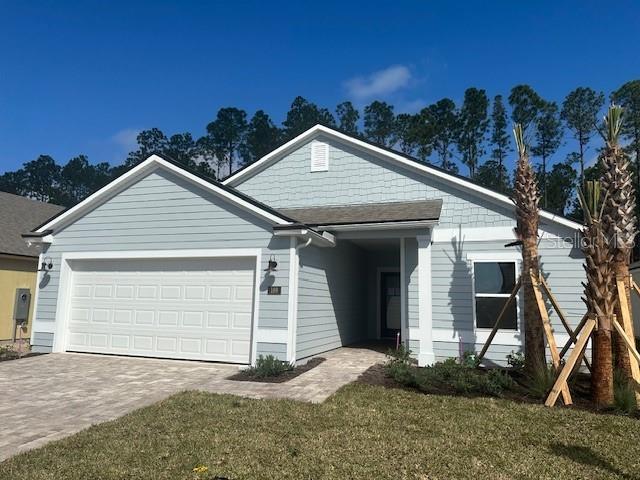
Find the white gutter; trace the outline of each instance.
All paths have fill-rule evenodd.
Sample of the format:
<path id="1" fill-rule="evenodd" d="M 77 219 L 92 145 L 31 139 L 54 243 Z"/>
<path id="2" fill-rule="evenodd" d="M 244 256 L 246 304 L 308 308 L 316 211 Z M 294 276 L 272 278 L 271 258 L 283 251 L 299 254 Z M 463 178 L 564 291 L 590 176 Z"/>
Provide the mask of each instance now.
<path id="1" fill-rule="evenodd" d="M 322 234 L 306 228 L 300 228 L 296 229 L 289 229 L 281 230 L 277 229 L 273 231 L 275 236 L 290 237 L 298 237 L 304 240 L 308 240 L 320 247 L 334 247 L 336 244 L 335 236 L 328 232 L 323 232 Z"/>
<path id="2" fill-rule="evenodd" d="M 321 225 L 316 228 L 324 231 L 329 230 L 340 232 L 341 231 L 351 231 L 392 230 L 403 229 L 432 227 L 438 224 L 438 220 L 430 220 L 426 221 L 411 221 L 389 222 L 367 223 L 363 223 L 330 225 Z"/>

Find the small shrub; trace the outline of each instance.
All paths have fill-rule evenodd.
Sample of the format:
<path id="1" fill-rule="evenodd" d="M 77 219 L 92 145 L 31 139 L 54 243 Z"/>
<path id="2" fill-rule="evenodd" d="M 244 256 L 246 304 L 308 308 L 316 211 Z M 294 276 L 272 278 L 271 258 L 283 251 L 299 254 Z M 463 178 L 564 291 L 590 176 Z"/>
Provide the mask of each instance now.
<path id="1" fill-rule="evenodd" d="M 546 365 L 545 367 L 539 368 L 531 375 L 526 379 L 528 390 L 534 397 L 542 399 L 546 397 L 555 383 L 556 377 L 555 368 L 551 365 Z"/>
<path id="2" fill-rule="evenodd" d="M 391 359 L 388 361 L 392 362 L 413 363 L 414 361 L 411 356 L 412 351 L 403 344 L 402 344 L 396 349 L 389 349 L 387 352 L 387 356 Z"/>
<path id="3" fill-rule="evenodd" d="M 614 407 L 621 412 L 628 414 L 632 414 L 636 409 L 636 399 L 634 387 L 629 382 L 619 371 L 614 371 Z"/>
<path id="4" fill-rule="evenodd" d="M 415 362 L 411 357 L 411 351 L 402 344 L 398 349 L 392 349 L 387 352 L 389 359 L 385 365 L 385 370 L 388 376 L 392 378 L 399 383 L 408 387 L 414 388 L 418 386 L 415 377 L 416 367 L 413 366 Z"/>
<path id="5" fill-rule="evenodd" d="M 471 368 L 475 368 L 479 367 L 480 363 L 478 359 L 477 354 L 473 351 L 465 351 L 461 359 L 461 364 L 467 367 Z"/>
<path id="6" fill-rule="evenodd" d="M 485 393 L 495 396 L 500 396 L 505 391 L 511 390 L 515 387 L 515 383 L 511 376 L 505 372 L 500 370 L 490 370 L 486 376 Z"/>
<path id="7" fill-rule="evenodd" d="M 4 345 L 0 345 L 0 360 L 5 359 L 9 359 L 18 358 L 19 354 L 15 349 L 13 345 L 11 344 L 8 344 Z"/>
<path id="8" fill-rule="evenodd" d="M 512 351 L 506 356 L 507 360 L 507 364 L 512 368 L 517 370 L 521 370 L 524 368 L 525 358 L 523 353 L 519 351 L 518 352 Z"/>
<path id="9" fill-rule="evenodd" d="M 294 366 L 286 362 L 277 359 L 272 355 L 268 355 L 266 356 L 260 355 L 256 361 L 255 366 L 251 367 L 246 370 L 247 375 L 258 378 L 275 377 L 283 374 L 286 372 L 293 370 Z"/>

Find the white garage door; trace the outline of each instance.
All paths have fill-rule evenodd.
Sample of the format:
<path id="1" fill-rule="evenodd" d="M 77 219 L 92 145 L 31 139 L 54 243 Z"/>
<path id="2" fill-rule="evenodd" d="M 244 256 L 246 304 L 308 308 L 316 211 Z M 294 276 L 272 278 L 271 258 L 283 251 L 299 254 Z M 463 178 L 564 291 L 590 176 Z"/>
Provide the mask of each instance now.
<path id="1" fill-rule="evenodd" d="M 251 340 L 255 258 L 225 258 L 221 259 L 143 259 L 96 261 L 73 261 L 72 287 L 70 300 L 68 339 L 66 349 L 70 351 L 118 354 L 245 363 L 249 363 Z"/>

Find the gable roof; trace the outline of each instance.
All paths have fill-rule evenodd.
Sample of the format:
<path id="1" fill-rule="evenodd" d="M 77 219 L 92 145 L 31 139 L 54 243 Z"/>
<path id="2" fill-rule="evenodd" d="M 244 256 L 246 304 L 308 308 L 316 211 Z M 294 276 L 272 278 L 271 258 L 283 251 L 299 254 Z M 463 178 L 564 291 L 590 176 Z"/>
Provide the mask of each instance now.
<path id="1" fill-rule="evenodd" d="M 40 251 L 34 246 L 28 246 L 21 235 L 27 233 L 47 219 L 63 210 L 62 206 L 46 203 L 4 192 L 0 192 L 0 254 L 17 255 L 31 257 L 38 257 Z"/>
<path id="2" fill-rule="evenodd" d="M 340 142 L 374 155 L 378 158 L 401 165 L 415 172 L 433 177 L 473 193 L 478 196 L 490 199 L 495 202 L 513 208 L 513 201 L 509 196 L 479 185 L 467 178 L 423 162 L 413 157 L 350 135 L 319 124 L 309 129 L 257 161 L 237 171 L 222 181 L 224 185 L 236 186 L 292 151 L 321 134 Z M 540 210 L 540 216 L 547 220 L 575 230 L 582 230 L 582 224 L 545 210 Z"/>
<path id="3" fill-rule="evenodd" d="M 289 225 L 295 222 L 276 210 L 240 192 L 206 176 L 189 171 L 175 161 L 166 159 L 156 155 L 152 155 L 137 166 L 126 172 L 105 186 L 74 206 L 61 212 L 33 229 L 33 233 L 41 235 L 46 235 L 76 220 L 113 195 L 121 191 L 143 177 L 159 168 L 171 172 L 188 181 L 253 214 L 266 220 L 274 225 Z"/>
<path id="4" fill-rule="evenodd" d="M 355 224 L 388 223 L 415 221 L 438 221 L 442 205 L 442 199 L 421 201 L 376 203 L 360 205 L 336 206 L 329 206 L 302 208 L 280 209 L 286 216 L 293 218 L 307 225 L 314 226 L 320 225 L 325 226 Z"/>

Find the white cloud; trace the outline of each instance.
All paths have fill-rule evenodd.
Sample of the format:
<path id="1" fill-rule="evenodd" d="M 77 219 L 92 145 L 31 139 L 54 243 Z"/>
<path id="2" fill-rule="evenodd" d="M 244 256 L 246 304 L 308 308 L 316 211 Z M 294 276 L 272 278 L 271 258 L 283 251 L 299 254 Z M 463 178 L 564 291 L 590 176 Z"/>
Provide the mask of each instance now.
<path id="1" fill-rule="evenodd" d="M 394 65 L 382 70 L 376 71 L 369 75 L 356 77 L 348 80 L 344 83 L 345 88 L 350 96 L 356 99 L 362 99 L 386 95 L 408 86 L 412 78 L 412 75 L 408 67 L 401 65 Z"/>
<path id="2" fill-rule="evenodd" d="M 137 137 L 141 130 L 132 128 L 128 128 L 119 131 L 114 134 L 111 138 L 112 142 L 119 146 L 122 150 L 128 152 L 137 149 Z"/>

